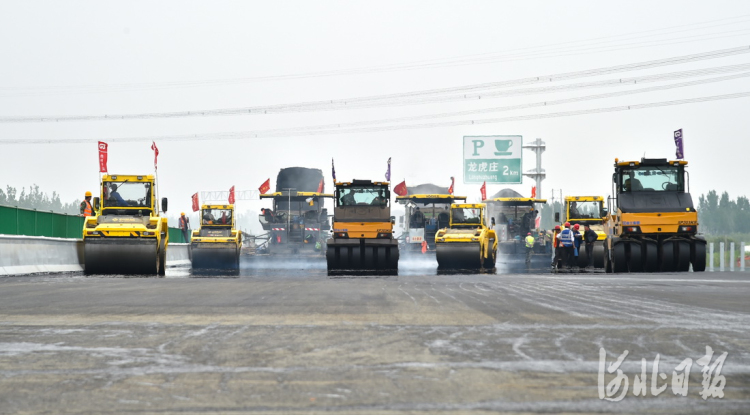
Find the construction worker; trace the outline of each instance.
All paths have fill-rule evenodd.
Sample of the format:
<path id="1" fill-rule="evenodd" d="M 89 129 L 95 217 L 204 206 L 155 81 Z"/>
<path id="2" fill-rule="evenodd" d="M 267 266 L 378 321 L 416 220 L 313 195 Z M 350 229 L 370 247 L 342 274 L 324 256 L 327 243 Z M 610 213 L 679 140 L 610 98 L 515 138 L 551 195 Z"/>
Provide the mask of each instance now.
<path id="1" fill-rule="evenodd" d="M 574 257 L 571 266 L 576 266 L 578 263 L 579 251 L 582 240 L 582 236 L 579 230 L 581 226 L 578 224 L 573 225 L 574 247 Z"/>
<path id="2" fill-rule="evenodd" d="M 181 214 L 179 218 L 179 227 L 183 234 L 185 243 L 190 242 L 188 229 L 189 227 L 189 218 L 186 217 L 184 212 L 181 212 Z"/>
<path id="3" fill-rule="evenodd" d="M 526 264 L 530 263 L 531 259 L 531 255 L 533 250 L 535 239 L 529 231 L 525 239 L 526 255 Z"/>
<path id="4" fill-rule="evenodd" d="M 562 245 L 559 240 L 559 235 L 561 231 L 561 227 L 557 224 L 554 229 L 552 238 L 554 253 L 554 258 L 552 263 L 552 267 L 558 269 L 562 266 L 561 262 L 563 254 Z"/>
<path id="5" fill-rule="evenodd" d="M 585 248 L 587 256 L 587 268 L 593 267 L 593 253 L 594 243 L 597 241 L 598 237 L 597 233 L 591 229 L 589 224 L 584 224 L 584 230 L 583 239 L 585 244 Z"/>
<path id="6" fill-rule="evenodd" d="M 575 243 L 575 239 L 569 222 L 565 222 L 564 228 L 560 233 L 558 237 L 561 245 L 562 245 L 562 259 L 567 268 L 570 268 L 574 257 Z"/>
<path id="7" fill-rule="evenodd" d="M 85 217 L 89 216 L 93 216 L 94 212 L 93 208 L 91 204 L 92 193 L 90 191 L 86 191 L 84 200 L 80 203 L 80 215 Z"/>

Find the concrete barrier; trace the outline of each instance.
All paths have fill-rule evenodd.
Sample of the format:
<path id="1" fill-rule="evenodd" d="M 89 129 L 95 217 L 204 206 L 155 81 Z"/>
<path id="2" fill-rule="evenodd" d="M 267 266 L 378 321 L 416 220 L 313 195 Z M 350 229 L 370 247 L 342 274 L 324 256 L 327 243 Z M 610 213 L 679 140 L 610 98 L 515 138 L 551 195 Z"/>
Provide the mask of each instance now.
<path id="1" fill-rule="evenodd" d="M 169 243 L 167 251 L 167 267 L 176 267 L 191 266 L 191 263 L 189 255 L 189 243 Z"/>
<path id="2" fill-rule="evenodd" d="M 19 275 L 39 273 L 82 272 L 84 263 L 83 244 L 82 239 L 74 239 L 30 236 L 0 235 L 0 275 Z M 189 258 L 189 243 L 172 243 L 167 250 L 167 267 L 183 267 L 191 265 Z"/>
<path id="3" fill-rule="evenodd" d="M 83 246 L 81 240 L 61 238 L 26 236 L 0 235 L 0 275 L 13 275 L 55 272 L 78 272 L 83 271 L 82 261 L 83 257 Z"/>

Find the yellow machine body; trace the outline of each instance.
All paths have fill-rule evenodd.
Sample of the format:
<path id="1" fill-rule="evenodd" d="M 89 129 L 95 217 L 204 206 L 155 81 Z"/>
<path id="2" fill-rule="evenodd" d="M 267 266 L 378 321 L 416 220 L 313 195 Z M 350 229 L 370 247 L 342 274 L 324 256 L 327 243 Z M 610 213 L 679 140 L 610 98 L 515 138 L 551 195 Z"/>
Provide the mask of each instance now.
<path id="1" fill-rule="evenodd" d="M 192 265 L 194 269 L 208 268 L 213 269 L 239 269 L 239 261 L 242 244 L 242 233 L 235 226 L 235 206 L 231 204 L 224 205 L 212 204 L 207 204 L 201 206 L 200 217 L 200 228 L 193 231 L 191 242 L 191 251 Z"/>
<path id="2" fill-rule="evenodd" d="M 689 192 L 686 172 L 687 162 L 682 160 L 652 159 L 643 158 L 639 161 L 621 161 L 615 158 L 613 179 L 613 205 L 604 221 L 605 243 L 605 268 L 610 272 L 662 272 L 687 271 L 691 268 L 697 272 L 704 271 L 706 264 L 706 241 L 698 232 L 698 215 Z"/>
<path id="3" fill-rule="evenodd" d="M 102 176 L 100 191 L 100 197 L 95 198 L 93 204 L 95 215 L 86 218 L 83 230 L 85 274 L 155 274 L 164 275 L 166 264 L 166 253 L 169 238 L 167 218 L 160 215 L 156 196 L 155 179 L 153 175 L 107 175 Z M 162 202 L 162 210 L 166 211 L 166 198 Z"/>
<path id="4" fill-rule="evenodd" d="M 468 269 L 494 268 L 497 254 L 497 238 L 495 232 L 487 223 L 486 204 L 463 204 L 451 204 L 450 222 L 448 228 L 441 229 L 435 234 L 436 254 L 439 268 Z"/>
<path id="5" fill-rule="evenodd" d="M 354 180 L 350 182 L 335 182 L 335 189 L 332 237 L 327 240 L 326 257 L 329 275 L 344 274 L 372 274 L 397 275 L 399 260 L 398 242 L 393 236 L 393 220 L 390 213 L 390 191 L 388 182 L 375 182 L 367 180 Z"/>

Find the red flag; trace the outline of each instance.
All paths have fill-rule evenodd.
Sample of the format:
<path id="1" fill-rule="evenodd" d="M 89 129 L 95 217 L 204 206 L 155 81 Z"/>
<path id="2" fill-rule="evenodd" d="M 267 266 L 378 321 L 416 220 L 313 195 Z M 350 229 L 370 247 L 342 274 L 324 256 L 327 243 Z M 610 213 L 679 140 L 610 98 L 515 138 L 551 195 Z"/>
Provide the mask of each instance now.
<path id="1" fill-rule="evenodd" d="M 536 186 L 533 186 L 531 192 L 531 198 L 536 198 Z"/>
<path id="2" fill-rule="evenodd" d="M 155 171 L 157 168 L 157 159 L 159 152 L 155 142 L 152 141 L 152 144 L 151 149 L 154 150 L 154 163 Z"/>
<path id="3" fill-rule="evenodd" d="M 395 193 L 399 196 L 404 196 L 408 194 L 408 191 L 404 180 L 402 182 L 394 187 L 394 193 Z"/>
<path id="4" fill-rule="evenodd" d="M 229 193 L 228 202 L 230 204 L 234 204 L 235 202 L 235 186 L 233 186 L 229 189 Z"/>
<path id="5" fill-rule="evenodd" d="M 455 180 L 454 177 L 451 177 L 451 184 L 448 190 L 448 193 L 452 195 L 453 195 L 454 191 L 454 184 Z"/>
<path id="6" fill-rule="evenodd" d="M 323 193 L 324 189 L 324 179 L 321 179 L 321 180 L 318 187 L 317 192 L 318 193 Z"/>
<path id="7" fill-rule="evenodd" d="M 537 214 L 537 215 L 535 219 L 535 229 L 539 229 L 541 226 L 541 215 Z"/>
<path id="8" fill-rule="evenodd" d="M 421 249 L 421 251 L 424 255 L 427 252 L 428 248 L 427 242 L 424 239 L 422 242 Z"/>
<path id="9" fill-rule="evenodd" d="M 270 189 L 270 179 L 269 177 L 259 188 L 259 190 L 261 194 L 266 194 Z"/>
<path id="10" fill-rule="evenodd" d="M 487 199 L 486 194 L 486 182 L 483 182 L 483 184 L 480 189 L 481 193 L 481 200 L 485 200 Z"/>
<path id="11" fill-rule="evenodd" d="M 192 195 L 192 208 L 193 212 L 195 212 L 199 210 L 199 202 L 198 193 L 194 193 L 196 194 Z"/>
<path id="12" fill-rule="evenodd" d="M 108 155 L 107 154 L 108 144 L 104 142 L 99 141 L 98 143 L 99 153 L 99 158 L 100 172 L 103 173 L 107 173 L 107 159 Z"/>

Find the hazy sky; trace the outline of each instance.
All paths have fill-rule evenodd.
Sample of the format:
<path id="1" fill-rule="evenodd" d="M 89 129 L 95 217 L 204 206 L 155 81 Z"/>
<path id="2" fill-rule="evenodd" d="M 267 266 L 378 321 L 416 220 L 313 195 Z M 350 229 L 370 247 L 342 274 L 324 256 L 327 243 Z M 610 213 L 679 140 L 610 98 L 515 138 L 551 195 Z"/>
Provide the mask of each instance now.
<path id="1" fill-rule="evenodd" d="M 683 128 L 693 199 L 711 189 L 726 190 L 733 196 L 747 193 L 745 168 L 750 147 L 750 97 L 624 111 L 461 125 L 442 124 L 654 103 L 750 92 L 750 68 L 726 68 L 750 63 L 750 53 L 641 69 L 528 84 L 511 82 L 500 88 L 467 88 L 473 85 L 563 74 L 744 47 L 750 51 L 750 2 L 740 1 L 577 1 L 555 2 L 513 1 L 394 1 L 100 2 L 44 2 L 6 1 L 0 2 L 0 185 L 23 187 L 35 183 L 48 192 L 56 190 L 68 201 L 96 188 L 98 176 L 97 140 L 109 141 L 109 172 L 135 175 L 154 171 L 149 137 L 158 137 L 160 192 L 170 198 L 171 215 L 190 208 L 190 194 L 200 190 L 254 189 L 284 166 L 323 168 L 330 191 L 330 159 L 335 158 L 338 179 L 383 179 L 388 157 L 392 157 L 393 181 L 414 185 L 427 182 L 448 186 L 451 176 L 457 177 L 457 193 L 478 199 L 480 186 L 462 184 L 462 137 L 466 135 L 522 135 L 526 141 L 545 139 L 543 197 L 562 187 L 564 194 L 610 194 L 613 158 L 674 157 L 673 130 Z M 255 139 L 248 132 L 362 122 L 389 119 L 382 124 L 361 125 L 376 131 L 312 135 L 286 132 Z M 176 117 L 153 117 L 157 113 L 262 107 L 281 105 L 287 113 Z M 462 115 L 450 113 L 530 104 L 656 87 L 665 89 L 556 105 Z M 43 122 L 9 122 L 9 117 L 152 114 L 138 119 Z M 360 106 L 363 97 L 396 95 L 391 102 L 352 109 L 290 104 L 347 99 Z M 603 86 L 594 82 L 634 77 L 642 82 Z M 672 88 L 666 86 L 730 76 L 734 79 Z M 268 202 L 240 201 L 239 208 L 258 210 Z M 455 87 L 451 95 L 406 94 Z M 527 179 L 513 189 L 528 195 L 533 183 Z M 165 136 L 193 135 L 203 140 L 167 140 Z M 413 121 L 397 121 L 393 118 L 445 114 Z M 534 167 L 533 153 L 526 152 L 524 171 Z M 217 133 L 238 132 L 237 139 L 215 139 Z M 429 124 L 421 128 L 393 129 L 382 126 Z M 22 144 L 26 140 L 41 140 L 53 143 Z M 451 98 L 429 103 L 430 96 Z M 489 185 L 489 194 L 502 187 Z M 143 140 L 117 142 L 124 137 Z M 683 73 L 703 69 L 704 73 Z"/>

